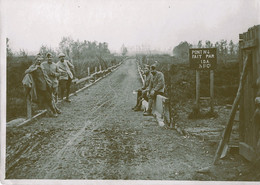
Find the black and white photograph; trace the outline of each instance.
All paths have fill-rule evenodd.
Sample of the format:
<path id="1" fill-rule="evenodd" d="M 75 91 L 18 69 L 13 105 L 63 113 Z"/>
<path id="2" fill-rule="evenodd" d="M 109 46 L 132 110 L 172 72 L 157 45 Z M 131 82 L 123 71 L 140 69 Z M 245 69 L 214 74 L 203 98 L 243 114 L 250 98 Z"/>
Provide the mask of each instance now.
<path id="1" fill-rule="evenodd" d="M 260 180 L 260 0 L 0 0 L 0 33 L 1 45 L 0 78 L 1 92 L 0 96 L 1 144 L 1 183 L 5 185 L 70 184 L 124 184 L 128 185 L 183 184 L 259 184 Z"/>

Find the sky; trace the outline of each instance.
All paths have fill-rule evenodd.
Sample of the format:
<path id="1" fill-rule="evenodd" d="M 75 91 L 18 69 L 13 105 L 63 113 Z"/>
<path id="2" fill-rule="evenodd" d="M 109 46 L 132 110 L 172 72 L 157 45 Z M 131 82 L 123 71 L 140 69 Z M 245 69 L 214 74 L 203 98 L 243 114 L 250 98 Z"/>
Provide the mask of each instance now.
<path id="1" fill-rule="evenodd" d="M 122 45 L 133 48 L 137 46 L 145 46 L 151 49 L 170 50 L 182 41 L 187 41 L 195 45 L 200 40 L 208 40 L 215 42 L 222 39 L 231 40 L 238 42 L 238 34 L 247 31 L 249 27 L 260 24 L 260 0 L 0 0 L 1 4 L 1 30 L 2 36 L 10 38 L 10 46 L 13 51 L 19 51 L 21 48 L 30 53 L 37 52 L 41 45 L 46 45 L 56 49 L 63 36 L 70 36 L 75 40 L 79 39 L 81 41 L 85 40 L 90 41 L 107 42 L 111 51 L 119 51 Z"/>

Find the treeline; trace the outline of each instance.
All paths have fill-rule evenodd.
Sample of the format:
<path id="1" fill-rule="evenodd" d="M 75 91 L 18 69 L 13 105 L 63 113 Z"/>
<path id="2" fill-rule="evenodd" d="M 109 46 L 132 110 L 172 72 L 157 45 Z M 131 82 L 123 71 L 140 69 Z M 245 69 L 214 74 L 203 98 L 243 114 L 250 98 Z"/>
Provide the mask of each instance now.
<path id="1" fill-rule="evenodd" d="M 238 47 L 238 43 L 235 44 L 232 40 L 228 41 L 223 39 L 212 44 L 212 42 L 208 40 L 207 39 L 204 43 L 201 39 L 196 45 L 193 45 L 187 42 L 188 41 L 183 41 L 173 49 L 173 55 L 184 62 L 187 62 L 188 60 L 189 49 L 192 48 L 210 48 L 214 47 L 217 48 L 217 54 L 218 62 L 221 63 L 225 63 L 229 61 L 236 61 L 236 60 L 238 56 L 238 52 L 239 48 Z"/>
<path id="2" fill-rule="evenodd" d="M 121 56 L 114 54 L 109 50 L 108 43 L 104 42 L 95 42 L 74 40 L 70 37 L 63 37 L 60 42 L 58 48 L 56 49 L 43 45 L 39 48 L 38 53 L 40 53 L 45 57 L 48 52 L 52 53 L 53 57 L 53 61 L 56 63 L 58 60 L 58 55 L 61 51 L 66 55 L 68 60 L 71 60 L 75 67 L 75 76 L 78 78 L 86 77 L 88 74 L 88 67 L 90 68 L 90 72 L 94 73 L 96 66 L 98 70 L 101 65 L 102 70 L 117 64 L 123 60 L 123 56 Z M 22 49 L 18 52 L 13 52 L 9 45 L 10 40 L 8 38 L 6 41 L 7 63 L 7 121 L 11 120 L 18 117 L 26 117 L 26 105 L 24 93 L 23 91 L 22 80 L 24 76 L 24 72 L 34 61 L 35 56 L 29 55 L 26 51 Z"/>

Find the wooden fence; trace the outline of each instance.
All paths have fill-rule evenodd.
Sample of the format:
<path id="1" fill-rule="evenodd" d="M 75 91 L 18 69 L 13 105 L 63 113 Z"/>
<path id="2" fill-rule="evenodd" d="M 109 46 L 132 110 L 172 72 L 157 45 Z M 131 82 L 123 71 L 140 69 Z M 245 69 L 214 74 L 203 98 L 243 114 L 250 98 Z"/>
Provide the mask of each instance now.
<path id="1" fill-rule="evenodd" d="M 248 69 L 248 74 L 246 79 L 244 88 L 242 92 L 242 96 L 240 102 L 240 110 L 239 114 L 240 114 L 239 118 L 240 122 L 239 127 L 239 153 L 247 159 L 251 161 L 257 160 L 255 159 L 260 156 L 258 151 L 260 146 L 258 146 L 260 143 L 259 139 L 260 135 L 260 120 L 256 118 L 259 107 L 257 109 L 255 101 L 257 97 L 260 97 L 260 84 L 257 84 L 257 79 L 260 79 L 260 25 L 258 25 L 248 29 L 248 31 L 241 34 L 239 34 L 240 69 L 242 70 L 243 66 L 244 66 L 243 59 L 247 54 L 250 59 Z"/>

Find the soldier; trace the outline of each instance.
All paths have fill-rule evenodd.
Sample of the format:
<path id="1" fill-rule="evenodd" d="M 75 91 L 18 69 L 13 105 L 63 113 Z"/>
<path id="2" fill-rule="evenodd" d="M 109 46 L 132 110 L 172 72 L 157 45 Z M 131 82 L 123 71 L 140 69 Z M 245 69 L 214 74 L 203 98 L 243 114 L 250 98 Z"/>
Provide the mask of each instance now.
<path id="1" fill-rule="evenodd" d="M 43 60 L 43 59 L 39 53 L 36 57 L 36 62 L 28 68 L 25 72 L 25 74 L 31 74 L 35 85 L 37 96 L 38 99 L 41 98 L 43 103 L 44 104 L 45 104 L 48 111 L 49 115 L 53 117 L 57 117 L 58 116 L 55 108 L 53 105 L 52 100 L 52 89 L 51 91 L 52 86 L 52 82 L 49 78 L 45 70 L 41 65 L 41 63 Z"/>
<path id="2" fill-rule="evenodd" d="M 48 76 L 52 82 L 52 87 L 51 87 L 53 98 L 53 104 L 55 108 L 57 113 L 59 114 L 62 112 L 57 108 L 56 104 L 58 95 L 58 77 L 60 76 L 60 72 L 56 64 L 52 62 L 52 60 L 53 58 L 51 53 L 47 53 L 47 61 L 44 61 L 41 65 L 45 70 Z"/>
<path id="3" fill-rule="evenodd" d="M 145 77 L 145 81 L 142 88 L 137 90 L 137 101 L 136 106 L 132 108 L 135 111 L 141 111 L 142 101 L 143 97 L 147 102 L 148 100 L 149 87 L 151 80 L 151 76 L 152 76 L 150 72 L 149 66 L 147 66 L 149 65 L 145 66 L 144 71 Z"/>
<path id="4" fill-rule="evenodd" d="M 68 60 L 64 60 L 65 56 L 65 54 L 61 53 L 59 55 L 59 59 L 60 59 L 57 64 L 58 67 L 61 72 L 61 74 L 59 78 L 60 96 L 61 100 L 63 100 L 65 88 L 66 90 L 66 100 L 67 102 L 71 102 L 71 100 L 69 98 L 70 88 L 73 77 L 73 75 L 72 71 L 74 70 L 74 66 Z"/>
<path id="5" fill-rule="evenodd" d="M 149 88 L 148 105 L 148 110 L 142 115 L 147 116 L 151 116 L 152 114 L 152 107 L 157 95 L 163 95 L 165 86 L 164 77 L 163 73 L 159 71 L 156 70 L 156 66 L 154 63 L 151 67 L 151 71 L 152 77 Z"/>

